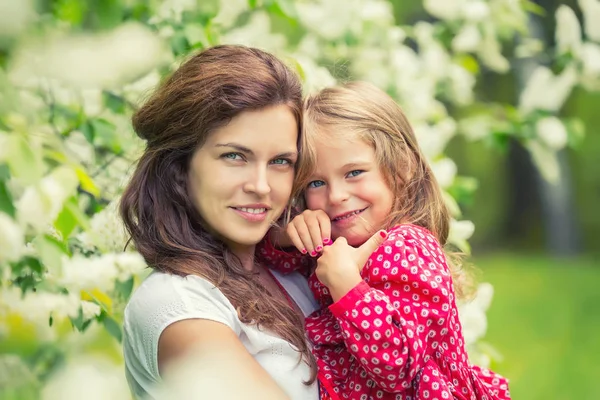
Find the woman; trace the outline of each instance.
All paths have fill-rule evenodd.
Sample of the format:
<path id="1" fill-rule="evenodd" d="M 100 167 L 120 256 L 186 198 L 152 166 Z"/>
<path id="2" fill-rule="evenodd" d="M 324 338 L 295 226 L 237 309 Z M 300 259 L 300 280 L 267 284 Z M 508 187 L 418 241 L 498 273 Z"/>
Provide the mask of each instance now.
<path id="1" fill-rule="evenodd" d="M 296 75 L 275 57 L 260 50 L 238 46 L 217 46 L 193 56 L 162 84 L 133 117 L 134 130 L 148 145 L 121 200 L 121 215 L 136 247 L 154 271 L 133 294 L 125 311 L 124 330 L 124 353 L 128 380 L 135 397 L 156 397 L 155 387 L 168 364 L 195 349 L 194 356 L 199 365 L 210 365 L 210 378 L 197 376 L 213 384 L 231 382 L 219 392 L 221 398 L 277 398 L 314 399 L 318 398 L 315 363 L 305 340 L 302 319 L 317 307 L 302 275 L 276 275 L 254 260 L 255 248 L 288 204 L 299 156 L 298 148 L 301 117 L 301 85 Z"/>

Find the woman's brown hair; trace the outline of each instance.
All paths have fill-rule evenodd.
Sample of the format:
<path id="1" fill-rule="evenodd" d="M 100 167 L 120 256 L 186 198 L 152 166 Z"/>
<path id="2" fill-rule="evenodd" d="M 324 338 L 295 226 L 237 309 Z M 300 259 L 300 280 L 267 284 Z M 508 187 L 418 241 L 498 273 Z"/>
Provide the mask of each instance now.
<path id="1" fill-rule="evenodd" d="M 316 364 L 305 339 L 302 320 L 287 303 L 269 295 L 265 287 L 258 282 L 254 273 L 244 269 L 240 261 L 223 242 L 207 231 L 205 223 L 193 204 L 188 189 L 188 172 L 192 156 L 214 130 L 225 125 L 238 114 L 248 110 L 257 110 L 276 105 L 287 105 L 296 117 L 299 139 L 301 134 L 302 88 L 297 75 L 273 55 L 257 49 L 240 46 L 226 45 L 207 49 L 191 57 L 166 79 L 142 107 L 133 116 L 133 128 L 148 144 L 121 199 L 120 212 L 136 249 L 153 269 L 182 276 L 199 275 L 213 283 L 237 309 L 240 321 L 269 329 L 296 347 L 312 367 L 312 375 L 308 383 L 313 383 L 316 375 Z"/>
<path id="2" fill-rule="evenodd" d="M 412 127 L 400 106 L 385 92 L 370 84 L 362 82 L 352 82 L 341 86 L 327 88 L 305 100 L 302 142 L 305 159 L 298 169 L 293 191 L 295 199 L 301 202 L 315 165 L 315 156 L 314 143 L 317 136 L 326 133 L 333 136 L 331 140 L 341 139 L 362 140 L 374 148 L 378 164 L 395 196 L 393 207 L 386 228 L 402 223 L 414 224 L 425 228 L 434 234 L 441 244 L 445 247 L 448 237 L 451 217 L 436 179 L 425 157 L 421 151 Z M 453 275 L 455 290 L 459 298 L 467 298 L 473 293 L 473 283 L 469 273 L 460 267 L 460 256 L 448 248 L 446 252 Z"/>

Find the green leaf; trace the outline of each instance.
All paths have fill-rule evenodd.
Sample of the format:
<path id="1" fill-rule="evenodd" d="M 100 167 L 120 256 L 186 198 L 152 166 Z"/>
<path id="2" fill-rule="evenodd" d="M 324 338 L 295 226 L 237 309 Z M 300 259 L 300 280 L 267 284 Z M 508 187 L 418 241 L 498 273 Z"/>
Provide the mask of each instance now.
<path id="1" fill-rule="evenodd" d="M 69 22 L 74 25 L 79 25 L 83 22 L 88 6 L 88 2 L 77 0 L 57 0 L 53 2 L 53 13 L 57 19 L 64 21 Z"/>
<path id="2" fill-rule="evenodd" d="M 82 189 L 89 193 L 90 193 L 96 197 L 100 197 L 100 192 L 98 188 L 91 177 L 87 173 L 84 169 L 80 167 L 76 167 L 75 172 L 79 180 Z"/>
<path id="3" fill-rule="evenodd" d="M 90 144 L 94 145 L 94 130 L 92 125 L 90 121 L 87 121 L 80 125 L 79 129 Z"/>
<path id="4" fill-rule="evenodd" d="M 581 143 L 582 144 L 585 137 L 585 125 L 580 119 L 576 118 L 572 118 L 565 121 L 565 125 L 568 133 L 568 145 L 573 148 L 580 148 Z"/>
<path id="5" fill-rule="evenodd" d="M 286 17 L 290 20 L 296 22 L 298 18 L 298 13 L 294 4 L 293 0 L 275 0 L 272 4 L 268 6 L 268 10 L 273 13 L 282 16 Z"/>
<path id="6" fill-rule="evenodd" d="M 124 299 L 129 299 L 130 296 L 132 292 L 134 284 L 134 278 L 132 277 L 127 280 L 123 282 L 121 281 L 117 281 L 115 285 L 115 289 L 123 298 Z"/>
<path id="7" fill-rule="evenodd" d="M 33 242 L 40 256 L 40 259 L 44 265 L 54 274 L 58 275 L 62 265 L 62 259 L 65 255 L 70 256 L 69 252 L 64 243 L 61 242 L 57 239 L 49 235 L 40 235 Z"/>
<path id="8" fill-rule="evenodd" d="M 118 136 L 116 132 L 116 128 L 113 124 L 106 120 L 101 118 L 95 118 L 90 121 L 93 129 L 94 135 L 94 143 L 96 146 L 103 147 L 109 149 L 115 153 L 119 153 L 122 151 Z"/>
<path id="9" fill-rule="evenodd" d="M 524 10 L 530 13 L 538 15 L 542 17 L 546 17 L 546 10 L 541 6 L 532 1 L 525 1 L 521 3 Z"/>
<path id="10" fill-rule="evenodd" d="M 22 274 L 24 270 L 28 274 L 30 270 L 38 274 L 42 274 L 44 269 L 41 263 L 37 258 L 30 256 L 25 256 L 17 263 L 13 265 L 12 269 L 13 273 L 18 274 Z"/>
<path id="11" fill-rule="evenodd" d="M 186 37 L 185 32 L 179 31 L 172 36 L 170 43 L 172 51 L 175 55 L 179 55 L 186 54 L 190 49 L 190 45 Z"/>
<path id="12" fill-rule="evenodd" d="M 122 340 L 122 333 L 120 325 L 116 320 L 111 317 L 107 314 L 104 314 L 104 318 L 102 318 L 102 322 L 105 328 L 111 336 L 113 336 L 120 343 Z"/>
<path id="13" fill-rule="evenodd" d="M 121 4 L 119 0 L 103 0 L 98 2 L 97 2 L 94 10 L 94 14 L 95 18 L 98 22 L 98 27 L 102 29 L 111 28 L 116 26 L 122 21 L 123 17 L 123 9 Z"/>
<path id="14" fill-rule="evenodd" d="M 21 180 L 25 185 L 29 185 L 37 183 L 43 177 L 44 167 L 41 155 L 36 153 L 22 137 L 15 135 L 10 135 L 7 141 L 9 149 L 7 152 L 8 157 L 7 162 L 12 176 Z"/>
<path id="15" fill-rule="evenodd" d="M 83 332 L 84 329 L 83 326 L 86 321 L 83 316 L 83 313 L 80 307 L 77 317 L 69 317 L 72 324 L 79 332 Z"/>
<path id="16" fill-rule="evenodd" d="M 256 0 L 248 0 L 248 5 L 250 9 L 255 9 L 257 6 L 258 1 Z"/>
<path id="17" fill-rule="evenodd" d="M 63 207 L 54 224 L 55 227 L 62 235 L 65 242 L 76 227 L 80 226 L 84 229 L 89 229 L 89 222 L 87 216 L 79 209 L 76 197 L 72 197 L 64 203 Z"/>
<path id="18" fill-rule="evenodd" d="M 108 108 L 114 112 L 120 114 L 124 113 L 126 109 L 126 102 L 122 97 L 108 91 L 103 91 L 102 93 L 103 101 L 107 108 Z"/>
<path id="19" fill-rule="evenodd" d="M 212 19 L 218 14 L 220 6 L 220 0 L 199 0 L 198 3 L 198 11 L 204 18 L 208 19 Z"/>
<path id="20" fill-rule="evenodd" d="M 0 177 L 0 211 L 3 212 L 12 217 L 15 218 L 16 212 L 13 202 L 12 194 L 11 193 L 6 185 L 6 181 Z M 8 169 L 4 166 L 0 166 L 0 170 L 3 169 Z"/>
<path id="21" fill-rule="evenodd" d="M 186 25 L 184 29 L 185 35 L 189 44 L 193 47 L 199 47 L 196 45 L 200 44 L 203 47 L 209 47 L 210 43 L 206 33 L 205 29 L 202 25 L 198 24 L 191 23 Z"/>

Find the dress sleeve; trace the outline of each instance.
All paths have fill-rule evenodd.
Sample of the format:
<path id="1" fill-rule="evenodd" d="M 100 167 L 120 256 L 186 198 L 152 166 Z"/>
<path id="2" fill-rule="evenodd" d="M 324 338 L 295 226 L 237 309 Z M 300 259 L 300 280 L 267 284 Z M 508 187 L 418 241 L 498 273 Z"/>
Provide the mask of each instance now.
<path id="1" fill-rule="evenodd" d="M 150 275 L 134 293 L 125 310 L 124 319 L 124 339 L 128 345 L 124 350 L 125 361 L 134 364 L 148 380 L 159 381 L 159 376 L 157 355 L 160 335 L 170 325 L 178 321 L 189 319 L 205 319 L 221 323 L 231 328 L 237 335 L 241 335 L 241 327 L 236 311 L 221 291 L 208 281 L 198 276 L 191 275 L 184 277 L 163 273 L 155 272 Z"/>
<path id="2" fill-rule="evenodd" d="M 436 323 L 441 324 L 449 317 L 453 297 L 452 282 L 445 258 L 438 242 L 427 230 L 411 225 L 401 225 L 390 232 L 388 238 L 371 256 L 362 272 L 364 280 L 329 308 L 338 320 L 346 346 L 380 387 L 392 393 L 401 392 L 410 386 L 411 382 L 427 361 L 426 351 L 429 337 L 426 327 Z"/>
<path id="3" fill-rule="evenodd" d="M 297 271 L 306 277 L 310 274 L 313 263 L 309 257 L 300 253 L 296 248 L 291 248 L 288 250 L 284 250 L 276 248 L 269 238 L 269 234 L 268 232 L 264 239 L 258 244 L 257 244 L 255 253 L 257 258 L 271 268 L 283 273 L 287 273 Z"/>

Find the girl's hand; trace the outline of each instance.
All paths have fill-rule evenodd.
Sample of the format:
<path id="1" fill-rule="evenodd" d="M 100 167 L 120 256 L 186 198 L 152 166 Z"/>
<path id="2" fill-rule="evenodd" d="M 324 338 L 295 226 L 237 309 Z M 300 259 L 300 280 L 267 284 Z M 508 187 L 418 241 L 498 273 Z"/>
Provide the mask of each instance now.
<path id="1" fill-rule="evenodd" d="M 323 250 L 323 245 L 331 243 L 331 222 L 327 214 L 321 210 L 305 210 L 294 218 L 286 227 L 286 233 L 293 245 L 304 254 L 307 253 L 314 257 Z"/>
<path id="2" fill-rule="evenodd" d="M 387 232 L 383 230 L 377 232 L 363 244 L 357 248 L 351 247 L 343 237 L 338 238 L 332 245 L 324 249 L 323 254 L 318 260 L 315 272 L 318 278 L 324 285 L 328 287 L 334 301 L 337 301 L 363 280 L 360 273 L 365 264 L 371 255 L 384 241 L 387 237 Z"/>

